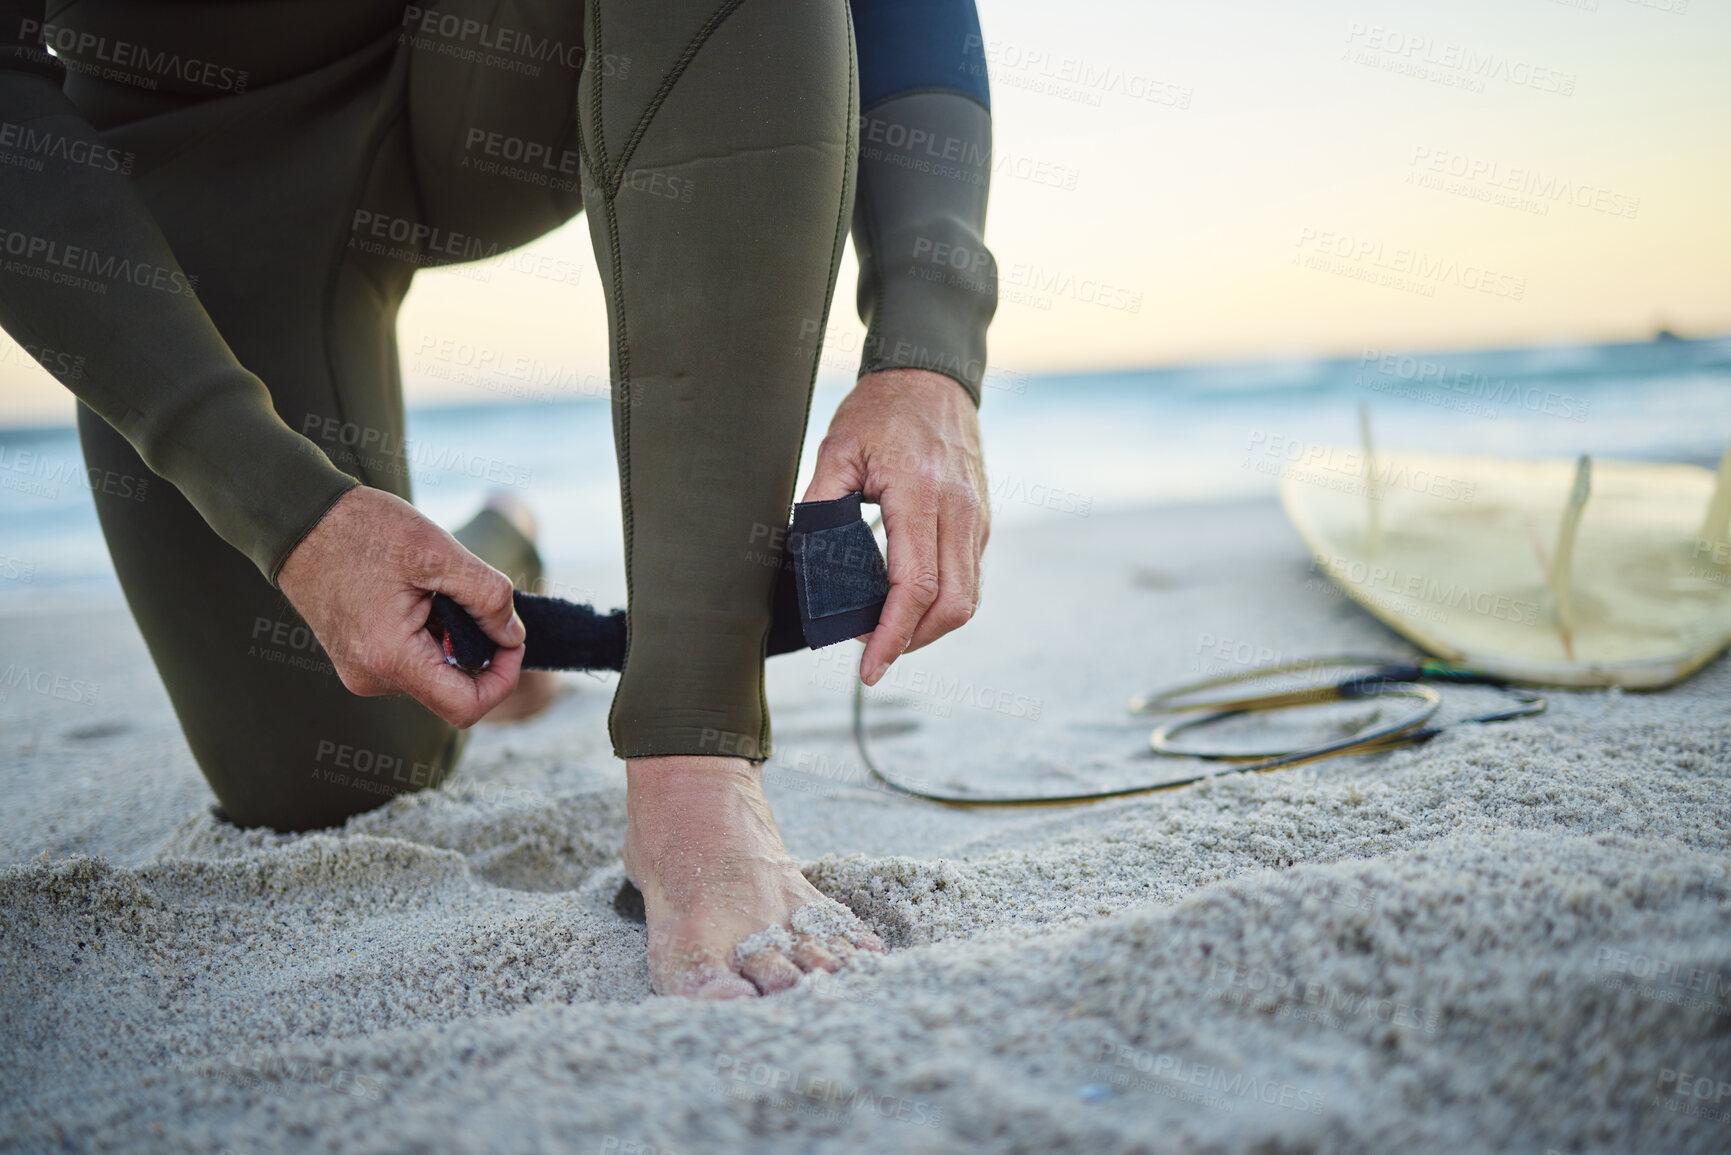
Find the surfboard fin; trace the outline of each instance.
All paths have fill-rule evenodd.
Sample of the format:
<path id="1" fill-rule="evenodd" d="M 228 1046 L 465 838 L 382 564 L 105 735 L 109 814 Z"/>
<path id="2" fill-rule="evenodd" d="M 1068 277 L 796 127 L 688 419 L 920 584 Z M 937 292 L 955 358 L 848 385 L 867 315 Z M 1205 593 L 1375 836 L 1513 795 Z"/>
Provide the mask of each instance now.
<path id="1" fill-rule="evenodd" d="M 1369 405 L 1361 403 L 1359 407 L 1359 418 L 1363 455 L 1365 492 L 1367 503 L 1367 518 L 1365 540 L 1366 555 L 1375 556 L 1380 550 L 1382 531 L 1380 493 L 1378 487 L 1370 420 Z"/>
<path id="2" fill-rule="evenodd" d="M 1731 540 L 1731 448 L 1728 448 L 1721 460 L 1718 470 L 1715 490 L 1709 502 L 1698 536 L 1704 546 L 1696 551 L 1713 555 Z"/>
<path id="3" fill-rule="evenodd" d="M 1574 551 L 1580 520 L 1591 491 L 1591 457 L 1583 454 L 1578 461 L 1571 492 L 1560 523 L 1547 582 L 1564 648 L 1569 660 L 1574 661 L 1573 636 L 1575 621 L 1572 585 L 1572 567 Z"/>

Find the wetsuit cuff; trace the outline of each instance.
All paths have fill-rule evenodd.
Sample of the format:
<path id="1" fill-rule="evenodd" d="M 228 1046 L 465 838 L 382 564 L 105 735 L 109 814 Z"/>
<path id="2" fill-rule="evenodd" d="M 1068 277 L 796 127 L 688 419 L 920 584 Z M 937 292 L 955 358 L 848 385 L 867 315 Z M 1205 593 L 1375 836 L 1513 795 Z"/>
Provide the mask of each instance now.
<path id="1" fill-rule="evenodd" d="M 916 369 L 936 372 L 957 381 L 978 407 L 986 361 L 986 330 L 995 300 L 995 275 L 985 291 L 951 279 L 956 270 L 938 267 L 929 257 L 917 254 L 919 239 L 903 247 L 917 252 L 889 274 L 864 344 L 860 375 L 892 369 Z M 939 280 L 925 280 L 927 275 L 936 275 Z"/>
<path id="2" fill-rule="evenodd" d="M 219 535 L 246 555 L 273 585 L 286 558 L 339 498 L 360 482 L 336 467 L 315 444 L 291 430 L 276 414 L 260 384 L 254 389 L 239 388 L 216 390 L 193 409 L 178 414 L 171 434 L 160 443 L 165 450 L 151 466 L 179 489 Z"/>

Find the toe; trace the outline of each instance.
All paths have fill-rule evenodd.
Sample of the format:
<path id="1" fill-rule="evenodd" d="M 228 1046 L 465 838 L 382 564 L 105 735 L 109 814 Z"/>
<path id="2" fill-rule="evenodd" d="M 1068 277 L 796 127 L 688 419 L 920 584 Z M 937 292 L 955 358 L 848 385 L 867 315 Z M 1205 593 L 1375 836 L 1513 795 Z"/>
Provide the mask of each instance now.
<path id="1" fill-rule="evenodd" d="M 802 971 L 779 950 L 766 950 L 753 955 L 742 961 L 741 973 L 757 990 L 766 995 L 789 989 L 798 983 L 802 976 Z"/>
<path id="2" fill-rule="evenodd" d="M 714 1001 L 758 997 L 758 988 L 741 976 L 729 973 L 715 976 L 688 993 L 687 997 L 708 1001 Z"/>
<path id="3" fill-rule="evenodd" d="M 877 953 L 884 953 L 888 950 L 886 945 L 879 935 L 867 928 L 861 923 L 857 932 L 852 935 L 850 941 L 857 949 Z"/>
<path id="4" fill-rule="evenodd" d="M 722 951 L 709 943 L 694 943 L 680 938 L 662 927 L 658 933 L 652 931 L 650 951 L 650 974 L 653 989 L 659 994 L 702 999 L 719 999 L 756 996 L 757 988 L 739 975 L 737 968 L 729 964 Z"/>
<path id="5" fill-rule="evenodd" d="M 797 936 L 790 953 L 794 963 L 803 971 L 821 970 L 833 973 L 840 970 L 843 964 L 841 959 L 814 936 L 802 934 Z"/>
<path id="6" fill-rule="evenodd" d="M 849 937 L 838 935 L 826 936 L 822 941 L 825 948 L 845 965 L 858 949 Z"/>
<path id="7" fill-rule="evenodd" d="M 718 959 L 705 959 L 665 976 L 654 984 L 658 992 L 699 999 L 714 1000 L 756 996 L 758 992 L 756 987 Z"/>

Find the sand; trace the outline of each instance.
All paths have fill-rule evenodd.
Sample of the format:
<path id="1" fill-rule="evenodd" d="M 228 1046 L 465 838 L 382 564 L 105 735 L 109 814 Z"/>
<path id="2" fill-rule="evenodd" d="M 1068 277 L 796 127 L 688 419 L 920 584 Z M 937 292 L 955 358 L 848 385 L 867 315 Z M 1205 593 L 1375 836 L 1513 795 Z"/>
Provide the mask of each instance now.
<path id="1" fill-rule="evenodd" d="M 847 736 L 846 657 L 781 657 L 770 664 L 779 749 L 765 776 L 788 844 L 820 889 L 859 913 L 894 949 L 765 1001 L 703 1006 L 651 996 L 641 926 L 616 914 L 623 773 L 605 749 L 606 681 L 577 677 L 550 713 L 524 727 L 482 728 L 459 780 L 322 833 L 284 837 L 221 826 L 122 609 L 76 618 L 46 614 L 0 620 L 7 659 L 100 682 L 94 704 L 14 690 L 0 706 L 0 1150 L 721 1152 L 725 1151 L 1722 1152 L 1731 1145 L 1731 670 L 1725 659 L 1663 694 L 1555 693 L 1543 718 L 1452 731 L 1426 746 L 1081 808 L 955 812 L 864 784 Z M 1272 501 L 1047 520 L 999 530 L 990 553 L 985 608 L 963 635 L 910 659 L 870 707 L 877 750 L 907 776 L 974 790 L 1066 789 L 1172 771 L 1139 754 L 1147 729 L 1122 713 L 1130 694 L 1252 661 L 1342 651 L 1407 652 L 1397 639 L 1318 580 Z M 1470 691 L 1448 691 L 1455 716 L 1479 704 Z"/>

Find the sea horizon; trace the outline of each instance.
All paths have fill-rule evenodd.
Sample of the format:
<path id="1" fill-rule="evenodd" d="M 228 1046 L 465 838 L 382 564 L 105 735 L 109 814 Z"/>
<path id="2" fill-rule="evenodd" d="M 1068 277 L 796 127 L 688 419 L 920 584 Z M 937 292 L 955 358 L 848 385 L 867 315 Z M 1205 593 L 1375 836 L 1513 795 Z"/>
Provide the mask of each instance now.
<path id="1" fill-rule="evenodd" d="M 1715 466 L 1731 440 L 1731 335 L 1712 338 L 1421 352 L 1367 348 L 1356 356 L 1229 361 L 1090 372 L 988 375 L 981 410 L 990 499 L 998 525 L 1146 507 L 1274 496 L 1281 473 L 1332 448 L 1360 445 L 1360 407 L 1368 412 L 1376 447 L 1536 457 L 1590 455 Z M 538 510 L 549 575 L 582 594 L 623 597 L 619 514 L 609 410 L 600 394 L 513 401 L 481 382 L 486 399 L 410 405 L 404 445 L 374 448 L 403 453 L 417 505 L 447 528 L 461 524 L 492 488 L 516 489 Z M 72 425 L 0 426 L 0 611 L 119 598 Z M 818 383 L 797 492 L 802 491 L 826 423 L 851 381 L 827 376 Z M 152 478 L 142 478 L 138 500 L 149 500 Z"/>

